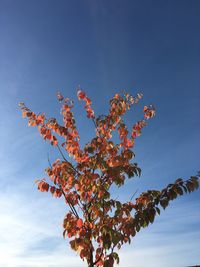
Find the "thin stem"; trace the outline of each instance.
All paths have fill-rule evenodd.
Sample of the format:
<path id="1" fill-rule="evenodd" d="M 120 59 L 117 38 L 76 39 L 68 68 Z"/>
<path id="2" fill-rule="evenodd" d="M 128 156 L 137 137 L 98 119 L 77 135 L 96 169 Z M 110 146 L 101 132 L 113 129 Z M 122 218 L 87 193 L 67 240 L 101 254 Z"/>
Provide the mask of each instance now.
<path id="1" fill-rule="evenodd" d="M 67 200 L 64 190 L 60 187 L 61 190 L 63 195 L 64 195 L 66 201 L 69 205 L 70 208 L 72 212 L 75 216 L 75 217 L 79 218 L 79 216 L 74 206 L 71 202 L 72 201 Z"/>
<path id="2" fill-rule="evenodd" d="M 139 189 L 140 188 L 138 188 L 131 197 L 130 200 L 131 202 L 134 196 L 135 196 Z"/>
<path id="3" fill-rule="evenodd" d="M 72 169 L 78 174 L 80 173 L 74 168 L 74 167 L 66 158 L 63 153 L 59 145 L 57 145 L 57 147 L 59 151 L 65 162 L 67 162 L 71 168 Z"/>
<path id="4" fill-rule="evenodd" d="M 70 208 L 73 214 L 77 217 L 78 215 L 78 219 L 79 218 L 78 214 L 73 205 L 68 201 Z M 61 186 L 60 187 L 60 188 L 62 192 L 62 193 L 64 196 L 66 201 L 67 201 L 66 196 Z M 52 165 L 49 158 L 49 154 L 47 155 L 48 159 L 48 162 L 51 168 L 52 168 Z"/>
<path id="5" fill-rule="evenodd" d="M 94 124 L 95 128 L 97 128 L 97 127 L 94 117 L 92 120 Z"/>
<path id="6" fill-rule="evenodd" d="M 99 261 L 100 261 L 103 254 L 103 247 L 101 253 L 99 257 L 94 263 L 95 266 Z"/>
<path id="7" fill-rule="evenodd" d="M 47 153 L 47 157 L 50 168 L 52 169 L 52 165 L 50 161 L 49 154 L 50 153 Z"/>

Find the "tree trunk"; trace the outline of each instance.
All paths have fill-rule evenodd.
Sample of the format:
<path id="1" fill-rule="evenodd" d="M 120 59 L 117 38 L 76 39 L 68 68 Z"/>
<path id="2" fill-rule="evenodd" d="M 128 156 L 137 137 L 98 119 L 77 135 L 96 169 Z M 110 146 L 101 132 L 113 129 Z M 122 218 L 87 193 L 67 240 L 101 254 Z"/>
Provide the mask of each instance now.
<path id="1" fill-rule="evenodd" d="M 93 256 L 93 250 L 91 246 L 90 252 L 90 256 L 88 260 L 88 267 L 94 267 Z"/>

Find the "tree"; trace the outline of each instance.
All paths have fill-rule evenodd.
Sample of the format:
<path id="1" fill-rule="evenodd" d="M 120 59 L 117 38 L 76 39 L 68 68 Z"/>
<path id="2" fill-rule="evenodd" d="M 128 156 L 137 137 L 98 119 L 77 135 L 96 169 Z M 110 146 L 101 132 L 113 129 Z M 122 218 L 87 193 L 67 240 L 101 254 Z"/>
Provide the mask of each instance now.
<path id="1" fill-rule="evenodd" d="M 112 267 L 115 261 L 119 264 L 119 257 L 115 249 L 120 249 L 123 244 L 131 241 L 131 237 L 133 237 L 143 228 L 154 222 L 155 216 L 160 213 L 160 206 L 164 209 L 168 206 L 169 202 L 186 193 L 189 193 L 197 189 L 199 184 L 198 180 L 200 175 L 192 176 L 188 180 L 184 181 L 180 178 L 162 190 L 149 190 L 140 194 L 135 200 L 124 203 L 112 198 L 110 191 L 111 186 L 115 184 L 119 187 L 124 185 L 125 180 L 136 176 L 140 176 L 141 170 L 136 163 L 131 162 L 135 155 L 132 150 L 134 146 L 136 138 L 141 135 L 142 128 L 147 125 L 147 121 L 155 115 L 155 110 L 153 106 L 145 106 L 143 119 L 134 124 L 130 133 L 123 117 L 126 112 L 141 99 L 142 94 L 138 94 L 134 97 L 126 93 L 122 94 L 116 94 L 110 101 L 110 107 L 108 115 L 103 115 L 96 117 L 91 105 L 91 101 L 83 91 L 79 90 L 77 94 L 79 100 L 85 101 L 85 109 L 88 117 L 94 123 L 95 131 L 95 136 L 81 150 L 80 143 L 80 138 L 75 124 L 75 120 L 72 111 L 73 103 L 69 98 L 64 99 L 60 92 L 57 95 L 58 99 L 62 104 L 61 112 L 63 119 L 63 125 L 60 125 L 55 118 L 47 119 L 44 113 L 37 115 L 24 105 L 24 103 L 20 103 L 23 117 L 29 118 L 29 126 L 37 126 L 40 133 L 44 139 L 48 141 L 60 151 L 61 159 L 57 160 L 45 170 L 50 179 L 51 184 L 44 179 L 37 181 L 38 189 L 42 192 L 50 192 L 53 196 L 58 198 L 63 197 L 66 204 L 70 208 L 64 219 L 63 226 L 64 230 L 63 235 L 69 237 L 71 248 L 80 254 L 81 259 L 86 260 L 89 267 L 99 266 L 108 267 Z M 114 142 L 112 136 L 114 132 L 118 133 L 119 139 Z M 74 161 L 70 161 L 65 155 L 65 151 Z M 61 138 L 64 140 L 60 146 Z M 60 137 L 57 138 L 54 134 Z"/>

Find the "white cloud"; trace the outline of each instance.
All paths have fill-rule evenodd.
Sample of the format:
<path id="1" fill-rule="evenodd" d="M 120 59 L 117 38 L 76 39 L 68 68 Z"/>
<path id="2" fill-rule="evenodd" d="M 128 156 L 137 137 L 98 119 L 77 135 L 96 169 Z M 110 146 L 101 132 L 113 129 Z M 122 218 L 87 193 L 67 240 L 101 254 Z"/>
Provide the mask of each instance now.
<path id="1" fill-rule="evenodd" d="M 195 265 L 199 264 L 199 259 L 200 231 L 199 225 L 200 219 L 200 203 L 196 202 L 192 202 L 184 203 L 178 200 L 178 203 L 161 214 L 154 224 L 143 230 L 136 236 L 131 245 L 121 250 L 121 262 L 120 267 L 124 266 L 131 267 L 135 266 L 138 267 L 147 267 L 178 267 Z"/>
<path id="2" fill-rule="evenodd" d="M 35 202 L 33 203 L 28 196 L 20 196 L 20 194 L 10 195 L 2 193 L 0 197 L 0 204 L 1 202 L 0 211 L 1 216 L 0 223 L 0 267 L 32 267 L 43 266 L 54 267 L 58 266 L 63 267 L 67 264 L 72 267 L 80 265 L 80 260 L 68 247 L 62 237 L 61 219 L 59 228 L 58 219 L 62 209 L 57 204 L 51 205 L 45 200 L 40 199 L 38 200 L 33 198 Z"/>
<path id="3" fill-rule="evenodd" d="M 0 199 L 0 267 L 81 267 L 85 265 L 78 256 L 67 246 L 68 240 L 64 241 L 62 237 L 62 221 L 66 211 L 64 204 L 60 199 L 53 199 L 45 193 L 40 193 L 32 186 L 34 182 L 31 177 L 36 178 L 39 172 L 43 173 L 41 166 L 45 161 L 43 156 L 47 154 L 40 146 L 38 133 L 30 134 L 30 130 L 26 130 L 26 136 L 22 135 L 14 123 L 16 117 L 12 117 L 6 128 L 7 132 L 1 132 L 2 137 L 0 142 L 2 154 L 0 156 L 1 163 L 0 176 L 0 184 L 1 188 Z M 199 256 L 200 236 L 199 224 L 200 220 L 200 204 L 197 202 L 187 202 L 183 197 L 179 200 L 174 202 L 149 228 L 143 230 L 133 239 L 133 243 L 129 246 L 125 246 L 119 253 L 120 259 L 119 267 L 146 267 L 148 263 L 148 267 L 175 267 L 199 264 L 200 262 Z M 32 152 L 27 156 L 28 151 Z M 39 153 L 40 157 L 36 157 Z"/>
<path id="4" fill-rule="evenodd" d="M 0 267 L 7 267 L 76 267 L 86 266 L 76 254 L 67 246 L 68 240 L 64 241 L 62 237 L 62 220 L 64 216 L 65 209 L 59 200 L 50 198 L 44 193 L 41 198 L 37 198 L 34 194 L 30 196 L 16 192 L 11 195 L 5 192 L 0 195 L 0 212 L 1 216 L 0 223 Z M 125 266 L 130 267 L 145 267 L 147 263 L 149 267 L 185 266 L 192 264 L 199 264 L 198 260 L 198 250 L 200 231 L 197 226 L 200 220 L 199 207 L 199 203 L 192 203 L 187 203 L 183 206 L 179 204 L 162 213 L 160 217 L 154 224 L 143 230 L 133 239 L 133 243 L 124 247 L 119 251 L 120 261 L 119 267 Z"/>

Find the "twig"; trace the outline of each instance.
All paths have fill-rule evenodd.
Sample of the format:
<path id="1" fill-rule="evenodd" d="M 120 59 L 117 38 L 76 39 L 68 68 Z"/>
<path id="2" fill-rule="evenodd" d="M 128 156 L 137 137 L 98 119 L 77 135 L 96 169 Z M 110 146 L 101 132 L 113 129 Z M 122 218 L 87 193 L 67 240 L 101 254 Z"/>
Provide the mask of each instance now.
<path id="1" fill-rule="evenodd" d="M 139 187 L 135 192 L 130 199 L 131 202 L 133 198 L 136 194 L 137 193 L 137 191 L 138 193 Z"/>
<path id="2" fill-rule="evenodd" d="M 63 153 L 59 145 L 57 145 L 57 147 L 65 162 L 67 162 L 71 168 L 72 169 L 78 174 L 80 173 L 74 168 L 74 167 L 66 158 Z"/>
<path id="3" fill-rule="evenodd" d="M 48 152 L 47 154 L 48 162 L 51 169 L 52 169 L 52 165 L 50 161 L 49 154 Z"/>
<path id="4" fill-rule="evenodd" d="M 68 201 L 65 194 L 64 190 L 60 187 L 61 190 L 63 195 L 64 195 L 66 201 L 69 205 L 72 212 L 75 216 L 75 217 L 79 218 L 79 216 L 74 206 L 71 202 L 72 201 Z"/>

